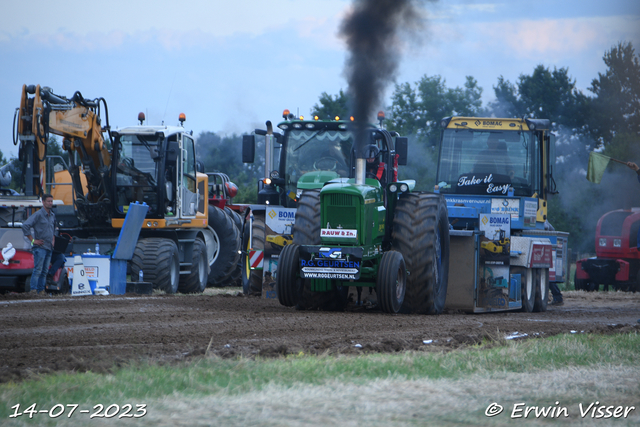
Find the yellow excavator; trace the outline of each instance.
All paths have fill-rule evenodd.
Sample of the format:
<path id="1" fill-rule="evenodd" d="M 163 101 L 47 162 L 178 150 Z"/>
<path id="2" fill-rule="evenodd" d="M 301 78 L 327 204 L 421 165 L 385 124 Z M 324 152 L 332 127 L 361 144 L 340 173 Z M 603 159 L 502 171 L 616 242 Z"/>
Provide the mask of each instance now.
<path id="1" fill-rule="evenodd" d="M 240 235 L 231 218 L 222 210 L 207 204 L 208 177 L 198 165 L 194 133 L 184 128 L 185 114 L 180 114 L 178 126 L 144 126 L 144 113 L 138 115 L 139 125 L 127 127 L 112 131 L 109 125 L 106 101 L 102 98 L 87 100 L 78 91 L 70 98 L 54 94 L 50 88 L 24 84 L 20 106 L 14 118 L 14 144 L 20 143 L 20 158 L 25 166 L 25 195 L 40 196 L 46 192 L 46 169 L 47 147 L 50 134 L 63 136 L 62 148 L 69 154 L 69 169 L 73 206 L 58 205 L 56 215 L 60 229 L 73 237 L 73 251 L 82 253 L 99 245 L 103 254 L 114 250 L 130 203 L 147 203 L 148 209 L 138 240 L 126 243 L 133 248 L 130 270 L 133 277 L 139 277 L 140 270 L 144 270 L 144 281 L 168 293 L 183 292 L 202 292 L 208 283 L 214 285 L 231 275 L 239 259 Z M 108 134 L 108 145 L 103 135 Z"/>
<path id="2" fill-rule="evenodd" d="M 78 90 L 70 99 L 54 94 L 50 88 L 37 85 L 23 85 L 20 105 L 14 116 L 14 144 L 19 146 L 19 160 L 23 162 L 24 192 L 26 196 L 42 196 L 45 192 L 47 146 L 50 134 L 63 136 L 63 149 L 71 153 L 69 171 L 76 202 L 79 206 L 96 204 L 100 205 L 101 199 L 105 199 L 105 183 L 111 163 L 111 156 L 103 138 L 103 132 L 110 133 L 106 102 L 103 97 L 92 100 L 86 100 Z M 81 222 L 94 212 L 89 213 L 86 209 L 79 208 L 78 213 Z M 101 107 L 104 108 L 106 123 L 102 128 Z M 78 153 L 81 164 L 76 164 L 74 153 Z M 63 187 L 57 191 L 68 189 L 68 185 Z"/>

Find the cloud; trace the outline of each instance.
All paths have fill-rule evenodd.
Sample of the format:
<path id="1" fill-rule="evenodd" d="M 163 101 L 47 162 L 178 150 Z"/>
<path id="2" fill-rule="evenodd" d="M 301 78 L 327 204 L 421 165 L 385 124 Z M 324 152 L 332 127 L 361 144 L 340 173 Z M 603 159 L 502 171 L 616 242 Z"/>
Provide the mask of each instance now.
<path id="1" fill-rule="evenodd" d="M 6 5 L 0 18 L 0 45 L 16 43 L 23 44 L 33 44 L 78 50 L 110 48 L 121 45 L 128 37 L 132 40 L 154 40 L 169 49 L 187 48 L 230 37 L 256 37 L 287 27 L 291 33 L 291 37 L 327 39 L 319 36 L 329 28 L 335 28 L 338 22 L 336 16 L 349 5 L 347 0 L 325 0 L 311 3 L 289 0 L 242 0 L 238 2 L 224 2 L 204 0 L 184 0 L 178 3 L 167 0 L 143 0 L 139 1 L 111 0 L 108 5 L 69 0 L 58 6 L 44 0 L 27 0 L 20 2 L 11 2 Z M 335 44 L 337 40 L 329 40 Z"/>
<path id="2" fill-rule="evenodd" d="M 473 25 L 481 36 L 479 38 L 489 43 L 497 43 L 497 47 L 503 46 L 510 49 L 512 54 L 517 58 L 543 58 L 547 55 L 558 57 L 566 54 L 573 56 L 594 50 L 602 54 L 609 46 L 610 40 L 632 40 L 637 41 L 640 22 L 639 17 L 623 16 L 583 18 L 531 20 L 521 20 L 510 22 L 500 22 L 477 24 Z"/>

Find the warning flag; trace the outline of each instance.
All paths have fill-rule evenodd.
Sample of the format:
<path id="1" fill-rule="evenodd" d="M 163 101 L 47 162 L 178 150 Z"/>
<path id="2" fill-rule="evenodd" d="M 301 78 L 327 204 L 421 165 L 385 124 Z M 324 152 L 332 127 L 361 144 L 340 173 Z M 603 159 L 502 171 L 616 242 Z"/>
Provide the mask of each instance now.
<path id="1" fill-rule="evenodd" d="M 591 152 L 590 154 L 587 172 L 587 180 L 593 183 L 598 184 L 602 181 L 601 180 L 611 158 L 607 156 L 595 152 Z"/>

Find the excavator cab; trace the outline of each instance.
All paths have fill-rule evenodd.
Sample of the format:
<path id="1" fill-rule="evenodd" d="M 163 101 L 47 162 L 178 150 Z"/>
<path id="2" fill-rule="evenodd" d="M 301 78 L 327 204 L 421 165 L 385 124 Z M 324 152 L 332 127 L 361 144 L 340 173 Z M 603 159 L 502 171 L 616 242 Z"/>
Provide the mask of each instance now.
<path id="1" fill-rule="evenodd" d="M 204 213 L 204 206 L 199 206 L 199 183 L 196 168 L 195 143 L 192 137 L 179 130 L 183 128 L 155 127 L 131 127 L 113 133 L 116 135 L 114 143 L 116 156 L 112 183 L 115 189 L 114 209 L 116 216 L 124 216 L 131 201 L 149 204 L 148 217 L 155 218 L 173 217 L 184 218 L 195 218 L 198 211 Z"/>

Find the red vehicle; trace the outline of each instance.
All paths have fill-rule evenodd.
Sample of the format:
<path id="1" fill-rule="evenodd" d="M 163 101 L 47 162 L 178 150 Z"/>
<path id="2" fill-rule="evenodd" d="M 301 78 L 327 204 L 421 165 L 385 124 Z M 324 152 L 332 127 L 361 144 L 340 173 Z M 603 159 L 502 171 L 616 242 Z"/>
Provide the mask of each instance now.
<path id="1" fill-rule="evenodd" d="M 8 189 L 0 189 L 0 292 L 24 292 L 29 283 L 34 266 L 33 255 L 31 251 L 31 245 L 24 235 L 21 227 L 22 221 L 42 206 L 42 202 L 36 197 L 23 196 L 11 194 Z M 66 270 L 63 266 L 55 272 L 54 277 L 48 277 L 45 286 L 45 292 L 69 293 L 69 285 Z M 65 252 L 68 240 L 57 238 L 55 250 Z"/>
<path id="2" fill-rule="evenodd" d="M 596 257 L 578 260 L 576 265 L 575 286 L 576 290 L 596 291 L 602 283 L 606 291 L 611 285 L 614 290 L 629 291 L 635 292 L 640 290 L 640 252 L 638 248 L 638 234 L 640 227 L 640 208 L 614 210 L 607 213 L 600 218 L 597 224 L 595 241 L 596 249 Z"/>

